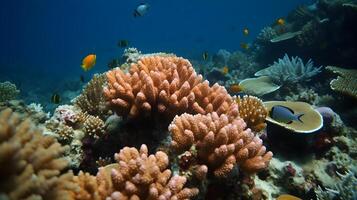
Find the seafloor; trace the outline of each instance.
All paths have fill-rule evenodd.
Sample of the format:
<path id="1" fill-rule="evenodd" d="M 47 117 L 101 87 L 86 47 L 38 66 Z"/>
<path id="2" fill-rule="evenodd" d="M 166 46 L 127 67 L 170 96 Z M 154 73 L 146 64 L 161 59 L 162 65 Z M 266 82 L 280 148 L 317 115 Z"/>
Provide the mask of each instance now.
<path id="1" fill-rule="evenodd" d="M 205 59 L 186 59 L 171 53 L 142 53 L 135 48 L 127 48 L 122 56 L 110 62 L 108 71 L 94 76 L 82 89 L 80 85 L 63 88 L 61 105 L 51 104 L 28 103 L 30 97 L 17 98 L 20 92 L 10 80 L 0 84 L 0 199 L 188 199 L 292 199 L 343 200 L 357 199 L 356 157 L 357 153 L 356 107 L 357 91 L 357 51 L 357 30 L 355 23 L 357 16 L 357 6 L 354 1 L 318 1 L 315 5 L 298 7 L 288 15 L 284 26 L 275 23 L 264 28 L 253 43 L 248 47 L 233 53 L 223 49 Z M 272 106 L 283 105 L 302 115 L 300 119 L 287 123 L 276 120 L 271 116 Z M 282 194 L 294 195 L 288 197 Z"/>

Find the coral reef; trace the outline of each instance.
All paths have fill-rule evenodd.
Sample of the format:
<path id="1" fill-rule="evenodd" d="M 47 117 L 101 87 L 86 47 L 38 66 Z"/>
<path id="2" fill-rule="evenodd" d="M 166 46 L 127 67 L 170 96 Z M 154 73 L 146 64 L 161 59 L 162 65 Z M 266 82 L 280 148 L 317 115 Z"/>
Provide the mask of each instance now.
<path id="1" fill-rule="evenodd" d="M 337 91 L 350 96 L 357 98 L 357 70 L 351 69 L 345 69 L 337 67 L 332 66 L 328 66 L 325 68 L 339 75 L 337 78 L 338 79 L 334 79 L 330 82 L 330 86 L 332 90 Z"/>
<path id="2" fill-rule="evenodd" d="M 108 196 L 108 199 L 183 199 L 190 199 L 198 194 L 198 188 L 183 188 L 186 182 L 186 178 L 178 175 L 171 176 L 171 171 L 167 168 L 169 164 L 168 156 L 163 152 L 159 151 L 154 154 L 156 155 L 148 155 L 148 150 L 146 145 L 142 145 L 139 151 L 135 148 L 126 147 L 114 156 L 118 164 L 114 164 L 100 168 L 97 177 L 99 184 L 99 191 L 102 196 Z"/>
<path id="3" fill-rule="evenodd" d="M 5 82 L 0 82 L 0 102 L 3 102 L 15 99 L 18 95 L 20 92 L 16 87 L 16 85 L 11 83 L 12 82 L 7 81 Z"/>
<path id="4" fill-rule="evenodd" d="M 87 113 L 91 115 L 98 116 L 102 118 L 104 118 L 108 113 L 108 108 L 107 108 L 105 99 L 103 93 L 103 87 L 106 82 L 106 78 L 104 74 L 95 74 L 91 80 L 85 87 L 80 95 L 74 99 L 74 104 L 79 107 L 82 111 Z"/>
<path id="5" fill-rule="evenodd" d="M 216 84 L 210 87 L 207 81 L 202 81 L 202 76 L 197 75 L 189 61 L 182 58 L 170 56 L 164 57 L 156 56 L 146 57 L 139 60 L 137 64 L 132 64 L 129 74 L 125 74 L 119 69 L 115 69 L 107 73 L 108 82 L 108 86 L 104 88 L 104 93 L 112 108 L 118 115 L 133 118 L 140 116 L 149 116 L 154 112 L 162 113 L 168 116 L 174 116 L 186 112 L 207 113 L 215 111 L 219 113 L 224 113 L 228 111 L 233 101 L 224 88 Z"/>
<path id="6" fill-rule="evenodd" d="M 9 109 L 2 111 L 0 117 L 0 180 L 0 195 L 2 198 L 9 199 L 70 199 L 70 191 L 75 189 L 75 186 L 72 182 L 72 173 L 61 174 L 61 171 L 67 167 L 67 161 L 61 157 L 65 150 L 55 139 L 49 136 L 43 136 L 40 130 L 33 127 L 33 124 L 28 120 L 23 121 Z"/>
<path id="7" fill-rule="evenodd" d="M 224 114 L 220 115 L 214 112 L 204 115 L 198 114 L 196 115 L 184 114 L 180 116 L 176 116 L 169 128 L 172 138 L 172 148 L 179 154 L 189 150 L 194 146 L 197 151 L 197 158 L 198 166 L 194 168 L 200 169 L 200 165 L 205 165 L 208 169 L 208 173 L 214 174 L 217 177 L 224 177 L 228 175 L 236 164 L 238 164 L 240 169 L 247 173 L 254 173 L 265 168 L 268 164 L 272 156 L 272 152 L 266 152 L 266 149 L 263 145 L 261 139 L 253 134 L 250 129 L 246 129 L 246 124 L 242 119 L 230 117 Z"/>
<path id="8" fill-rule="evenodd" d="M 271 93 L 279 89 L 281 86 L 274 83 L 272 79 L 268 76 L 259 76 L 261 77 L 253 78 L 249 78 L 242 80 L 239 84 L 239 85 L 245 93 L 252 95 L 261 96 Z"/>
<path id="9" fill-rule="evenodd" d="M 278 83 L 281 84 L 298 83 L 296 82 L 306 81 L 313 76 L 320 72 L 321 67 L 315 67 L 314 68 L 313 63 L 310 59 L 305 65 L 303 62 L 299 57 L 292 57 L 291 60 L 287 54 L 285 54 L 283 58 L 278 60 L 278 62 L 274 62 L 274 64 L 269 67 L 259 71 L 254 74 L 257 76 L 268 76 Z"/>
<path id="10" fill-rule="evenodd" d="M 83 124 L 85 133 L 90 136 L 96 138 L 100 138 L 105 132 L 104 127 L 105 129 L 105 125 L 103 120 L 102 120 L 97 116 L 95 117 L 91 115 L 88 115 L 86 118 L 86 119 Z"/>
<path id="11" fill-rule="evenodd" d="M 236 103 L 238 104 L 239 116 L 244 120 L 247 125 L 247 127 L 251 129 L 256 132 L 258 132 L 262 130 L 266 127 L 265 120 L 267 116 L 268 113 L 261 99 L 258 98 L 253 96 L 246 95 L 242 97 L 238 96 L 236 99 Z"/>
<path id="12" fill-rule="evenodd" d="M 79 189 L 72 191 L 72 196 L 74 200 L 101 200 L 105 199 L 105 196 L 101 196 L 98 190 L 98 183 L 96 177 L 84 172 L 80 171 L 78 175 L 73 177 L 73 180 L 75 184 L 79 187 Z"/>

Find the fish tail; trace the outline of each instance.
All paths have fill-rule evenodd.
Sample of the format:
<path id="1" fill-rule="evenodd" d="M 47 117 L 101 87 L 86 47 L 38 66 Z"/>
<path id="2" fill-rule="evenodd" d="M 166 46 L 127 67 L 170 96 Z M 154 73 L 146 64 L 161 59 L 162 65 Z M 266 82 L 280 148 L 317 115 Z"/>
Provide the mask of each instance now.
<path id="1" fill-rule="evenodd" d="M 303 112 L 301 115 L 300 113 L 297 117 L 298 121 L 300 121 L 302 124 L 303 122 L 301 119 L 301 118 L 304 114 Z"/>

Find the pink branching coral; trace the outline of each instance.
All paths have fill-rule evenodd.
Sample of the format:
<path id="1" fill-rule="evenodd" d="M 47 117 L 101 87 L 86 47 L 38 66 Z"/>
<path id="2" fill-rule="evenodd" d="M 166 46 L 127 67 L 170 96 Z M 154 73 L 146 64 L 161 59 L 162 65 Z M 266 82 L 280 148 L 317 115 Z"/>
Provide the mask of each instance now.
<path id="1" fill-rule="evenodd" d="M 197 114 L 197 115 L 184 114 L 180 116 L 176 116 L 169 128 L 172 138 L 172 146 L 177 153 L 181 153 L 185 151 L 189 151 L 192 147 L 195 147 L 199 165 L 196 169 L 200 169 L 202 175 L 202 166 L 207 166 L 209 172 L 213 173 L 217 177 L 226 177 L 236 164 L 238 164 L 240 169 L 248 173 L 254 173 L 266 167 L 272 157 L 272 153 L 266 151 L 261 139 L 253 134 L 250 129 L 246 129 L 246 123 L 240 118 L 231 118 L 225 114 L 219 115 L 214 112 L 206 115 Z"/>
<path id="2" fill-rule="evenodd" d="M 169 163 L 168 156 L 163 152 L 159 151 L 154 154 L 156 155 L 148 155 L 148 150 L 146 145 L 142 145 L 139 151 L 135 148 L 126 147 L 116 154 L 115 155 L 115 159 L 119 163 L 100 168 L 97 177 L 99 185 L 99 190 L 101 195 L 110 197 L 106 199 L 155 199 L 159 200 L 164 199 L 175 199 L 179 200 L 188 199 L 198 194 L 198 188 L 183 188 L 186 182 L 186 178 L 181 176 L 171 176 L 171 171 L 167 168 Z"/>
<path id="3" fill-rule="evenodd" d="M 65 150 L 54 138 L 47 136 L 43 136 L 39 129 L 34 128 L 32 123 L 28 120 L 22 121 L 17 114 L 13 114 L 11 110 L 7 109 L 0 113 L 0 196 L 5 199 L 71 199 L 70 191 L 76 188 L 72 181 L 72 173 L 61 174 L 62 170 L 67 167 L 67 161 L 61 157 Z"/>
<path id="4" fill-rule="evenodd" d="M 228 94 L 225 88 L 216 84 L 211 88 L 207 81 L 202 81 L 202 76 L 197 74 L 189 61 L 180 57 L 170 56 L 153 56 L 141 58 L 138 62 L 131 65 L 130 72 L 125 74 L 121 69 L 115 69 L 107 72 L 108 86 L 104 88 L 104 95 L 118 115 L 133 117 L 141 115 L 150 115 L 152 111 L 156 111 L 172 116 L 186 112 L 191 113 L 199 113 L 203 114 L 215 111 L 219 113 L 227 112 L 232 104 L 233 100 Z"/>

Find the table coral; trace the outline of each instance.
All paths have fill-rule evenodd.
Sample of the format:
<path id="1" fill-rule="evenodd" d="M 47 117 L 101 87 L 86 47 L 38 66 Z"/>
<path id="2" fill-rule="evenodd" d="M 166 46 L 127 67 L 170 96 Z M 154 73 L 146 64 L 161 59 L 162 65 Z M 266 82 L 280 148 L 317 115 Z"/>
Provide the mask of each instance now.
<path id="1" fill-rule="evenodd" d="M 32 123 L 28 120 L 23 121 L 8 108 L 0 114 L 0 195 L 6 199 L 25 199 L 29 198 L 40 199 L 70 199 L 70 191 L 76 189 L 72 181 L 72 173 L 61 174 L 61 171 L 67 167 L 67 161 L 61 157 L 65 150 L 54 138 L 48 136 L 44 136 L 39 129 L 34 128 Z"/>
<path id="2" fill-rule="evenodd" d="M 240 118 L 231 118 L 225 114 L 219 115 L 214 112 L 204 115 L 198 114 L 196 115 L 184 114 L 180 116 L 176 116 L 169 128 L 172 138 L 172 147 L 178 154 L 188 150 L 193 146 L 195 146 L 197 153 L 197 162 L 201 165 L 206 165 L 209 171 L 217 177 L 226 177 L 236 164 L 238 164 L 240 169 L 248 173 L 254 173 L 266 167 L 272 157 L 272 153 L 266 151 L 261 139 L 253 134 L 250 129 L 246 129 L 246 123 Z"/>
<path id="3" fill-rule="evenodd" d="M 262 130 L 266 127 L 265 120 L 267 116 L 267 110 L 264 105 L 262 101 L 258 98 L 253 96 L 246 95 L 242 97 L 238 96 L 236 99 L 236 101 L 238 105 L 239 115 L 246 123 L 248 128 L 250 128 L 254 131 L 258 132 Z"/>
<path id="4" fill-rule="evenodd" d="M 332 90 L 337 91 L 355 98 L 357 98 L 357 70 L 353 69 L 347 69 L 331 66 L 327 66 L 326 69 L 335 73 L 339 75 L 336 79 L 334 79 L 330 82 L 330 86 Z"/>
<path id="5" fill-rule="evenodd" d="M 178 175 L 171 176 L 171 171 L 167 168 L 169 164 L 168 156 L 163 152 L 159 151 L 154 154 L 156 155 L 148 155 L 148 150 L 146 145 L 142 145 L 139 151 L 135 148 L 124 147 L 119 153 L 115 154 L 116 164 L 108 165 L 110 166 L 100 168 L 97 177 L 99 185 L 99 193 L 105 196 L 110 196 L 106 199 L 179 199 L 190 199 L 198 194 L 198 188 L 183 188 L 186 182 L 186 178 Z"/>
<path id="6" fill-rule="evenodd" d="M 104 88 L 104 93 L 112 108 L 118 115 L 127 116 L 132 118 L 140 116 L 149 115 L 154 111 L 172 116 L 186 112 L 207 113 L 215 111 L 220 113 L 229 111 L 230 106 L 232 103 L 232 99 L 228 94 L 225 88 L 216 84 L 210 87 L 208 81 L 202 81 L 202 76 L 197 74 L 189 61 L 180 57 L 170 56 L 151 56 L 142 58 L 136 63 L 131 64 L 130 72 L 125 74 L 122 70 L 118 69 L 111 70 L 107 74 L 108 86 Z"/>

